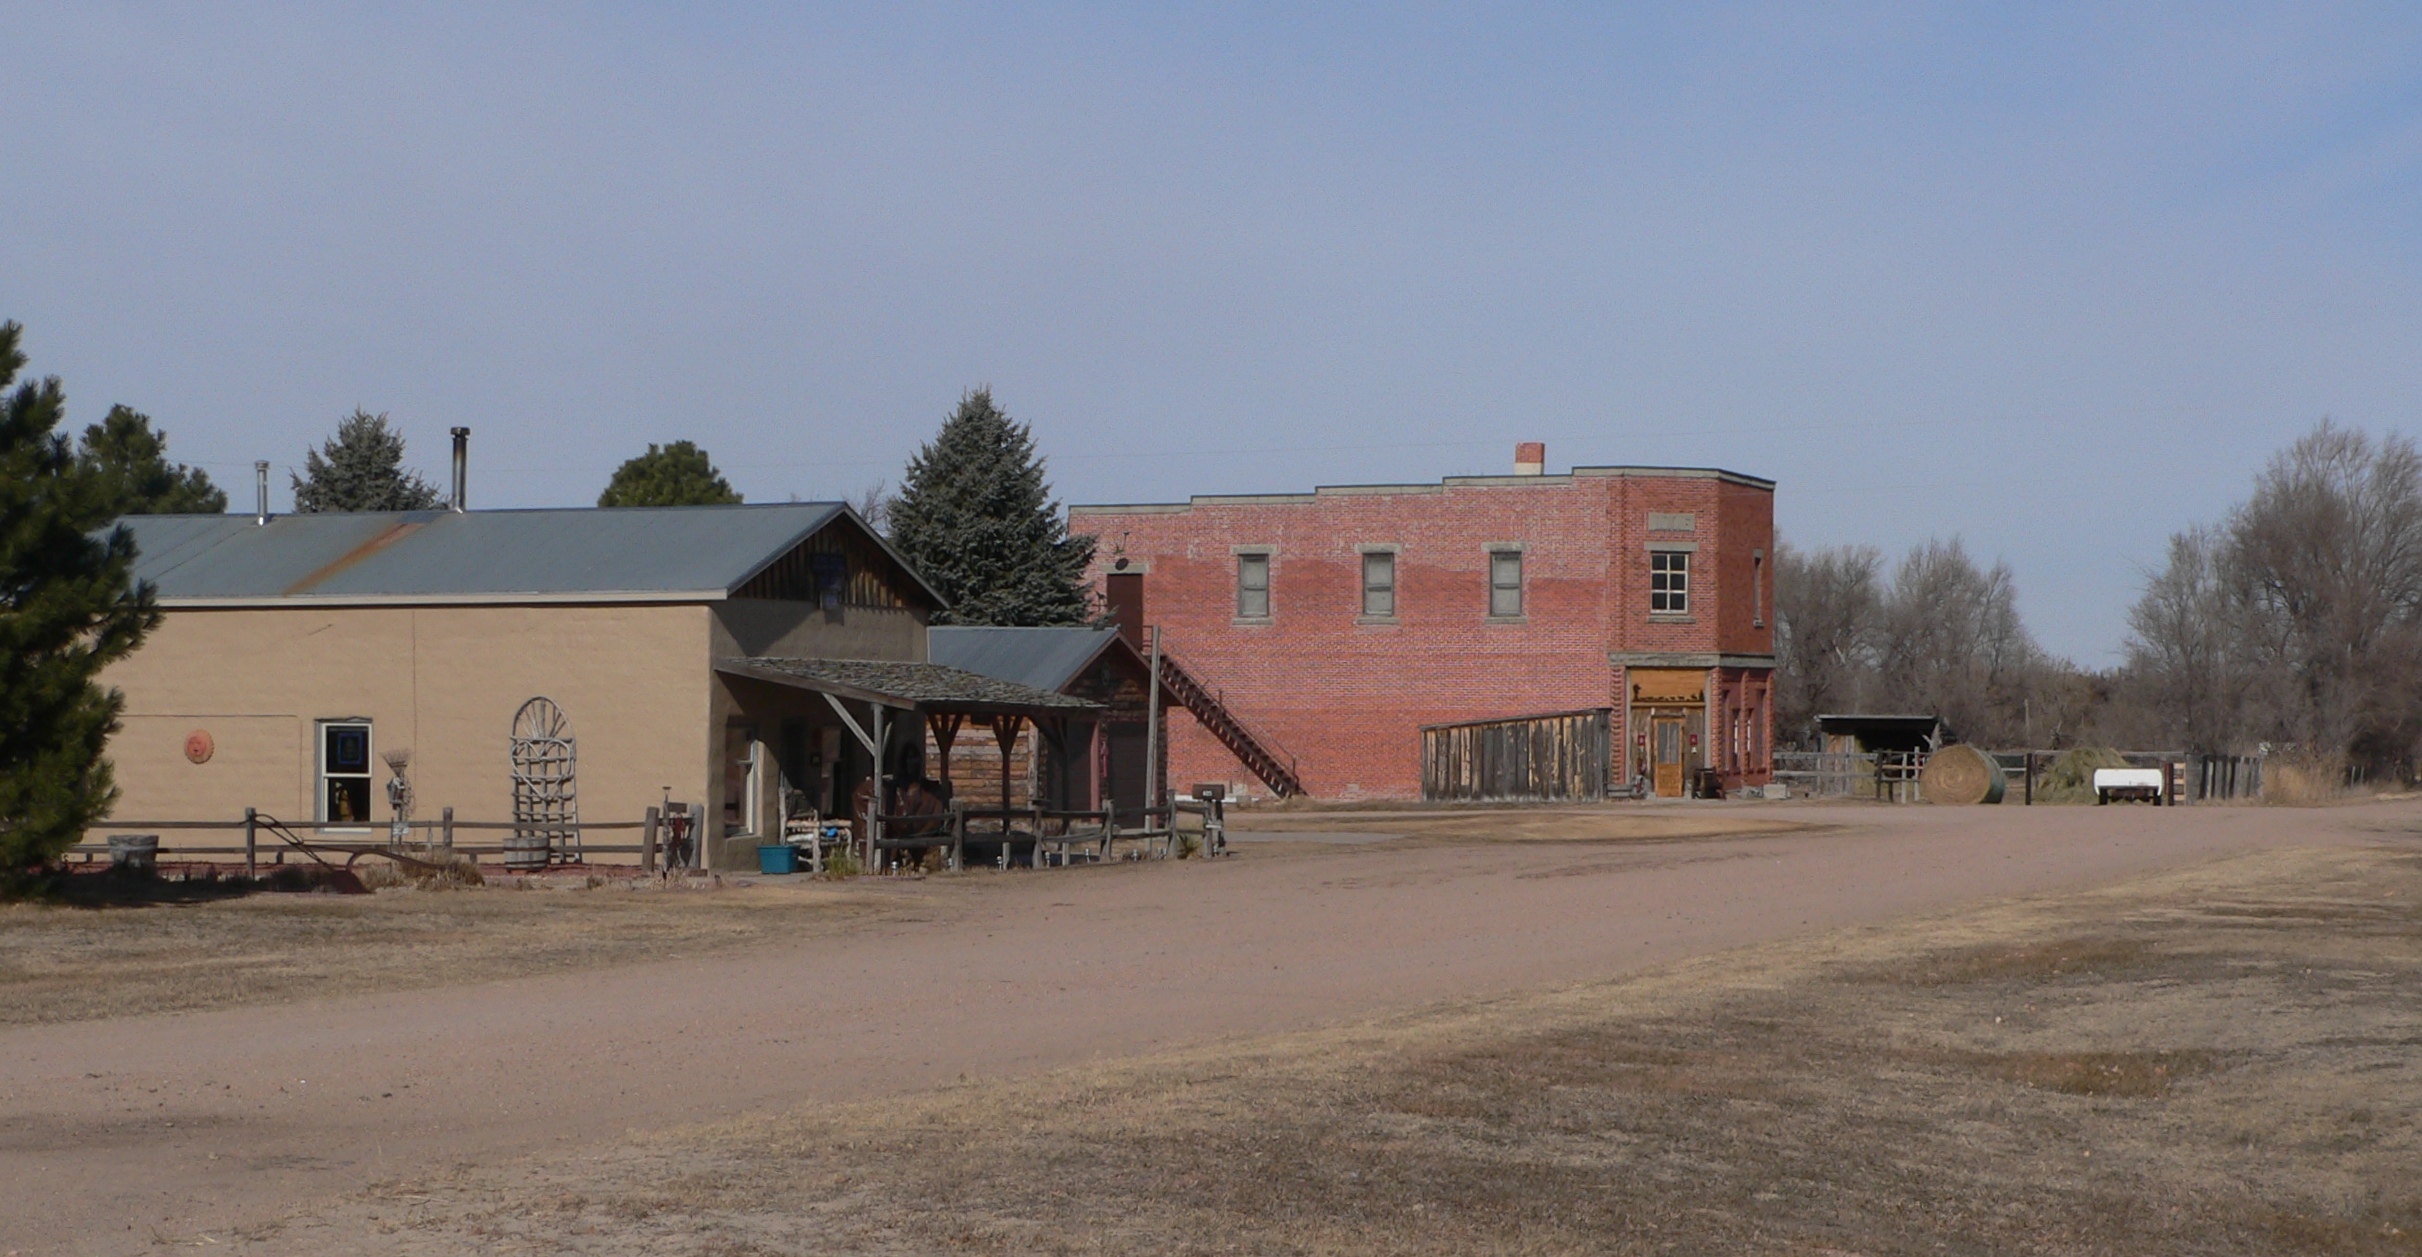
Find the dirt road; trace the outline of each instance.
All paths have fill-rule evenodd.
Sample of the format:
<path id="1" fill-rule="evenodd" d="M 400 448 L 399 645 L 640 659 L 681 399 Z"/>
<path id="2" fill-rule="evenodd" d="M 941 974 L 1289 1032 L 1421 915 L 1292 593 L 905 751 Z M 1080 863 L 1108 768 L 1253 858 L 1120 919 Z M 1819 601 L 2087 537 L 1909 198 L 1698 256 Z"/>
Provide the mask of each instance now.
<path id="1" fill-rule="evenodd" d="M 2336 841 L 2422 821 L 2422 806 L 2387 804 L 2322 810 L 2089 808 L 1964 810 L 1758 807 L 1743 816 L 1811 821 L 1822 831 L 1653 843 L 1288 840 L 1246 847 L 1244 858 L 900 883 L 897 909 L 845 937 L 577 974 L 268 1007 L 0 1031 L 0 1250 L 118 1252 L 173 1238 L 225 1237 L 288 1207 L 420 1166 L 478 1164 L 526 1151 L 610 1140 L 626 1131 L 825 1099 L 896 1093 L 966 1076 L 1014 1074 L 1174 1044 L 1316 1026 L 1414 1006 L 1604 977 L 1690 955 L 2017 893 L 2075 887 L 2269 845 Z"/>

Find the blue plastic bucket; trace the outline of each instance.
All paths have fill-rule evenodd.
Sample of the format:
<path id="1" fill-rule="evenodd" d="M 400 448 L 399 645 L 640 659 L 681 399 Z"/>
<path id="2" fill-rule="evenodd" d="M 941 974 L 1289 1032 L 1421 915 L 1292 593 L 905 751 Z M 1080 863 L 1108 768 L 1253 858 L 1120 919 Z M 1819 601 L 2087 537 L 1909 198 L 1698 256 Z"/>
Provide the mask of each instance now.
<path id="1" fill-rule="evenodd" d="M 758 859 L 761 873 L 769 875 L 779 875 L 796 874 L 798 867 L 798 853 L 795 848 L 785 845 L 764 845 L 757 848 Z"/>

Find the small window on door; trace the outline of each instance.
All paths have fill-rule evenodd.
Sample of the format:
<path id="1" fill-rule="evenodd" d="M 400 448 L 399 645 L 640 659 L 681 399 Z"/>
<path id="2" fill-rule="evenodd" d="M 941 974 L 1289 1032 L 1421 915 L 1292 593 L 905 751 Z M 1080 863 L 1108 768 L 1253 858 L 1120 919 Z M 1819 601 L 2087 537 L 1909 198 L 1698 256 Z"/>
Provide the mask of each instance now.
<path id="1" fill-rule="evenodd" d="M 1236 616 L 1242 619 L 1266 619 L 1271 615 L 1270 590 L 1270 556 L 1265 553 L 1245 553 L 1237 556 L 1237 589 Z"/>
<path id="2" fill-rule="evenodd" d="M 1654 614 L 1683 614 L 1688 612 L 1689 578 L 1689 553 L 1658 551 L 1651 553 L 1650 611 Z"/>
<path id="3" fill-rule="evenodd" d="M 334 825 L 366 825 L 370 823 L 373 792 L 372 724 L 367 721 L 321 721 L 319 728 L 319 821 Z"/>
<path id="4" fill-rule="evenodd" d="M 1396 615 L 1395 553 L 1386 551 L 1366 552 L 1362 557 L 1363 583 L 1362 616 L 1375 618 L 1387 618 Z"/>
<path id="5" fill-rule="evenodd" d="M 1523 553 L 1513 550 L 1491 551 L 1490 561 L 1489 615 L 1494 618 L 1510 618 L 1523 616 Z"/>

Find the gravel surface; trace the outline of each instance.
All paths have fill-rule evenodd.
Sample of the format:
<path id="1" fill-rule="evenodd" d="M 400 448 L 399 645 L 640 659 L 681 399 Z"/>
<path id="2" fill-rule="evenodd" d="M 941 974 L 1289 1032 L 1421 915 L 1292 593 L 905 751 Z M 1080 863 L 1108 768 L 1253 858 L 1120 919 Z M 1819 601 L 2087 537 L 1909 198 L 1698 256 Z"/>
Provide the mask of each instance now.
<path id="1" fill-rule="evenodd" d="M 2422 822 L 2422 808 L 2408 803 L 2321 809 L 1903 809 L 1781 805 L 1742 810 L 1745 819 L 1808 822 L 1819 830 L 1642 841 L 1503 842 L 1431 836 L 1399 842 L 1258 844 L 1236 859 L 942 878 L 885 887 L 898 903 L 851 930 L 716 954 L 537 977 L 279 1005 L 0 1029 L 0 1250 L 114 1252 L 221 1237 L 400 1174 L 443 1167 L 461 1174 L 529 1152 L 610 1145 L 629 1133 L 816 1102 L 916 1092 L 963 1079 L 1008 1077 L 1223 1038 L 1305 1030 L 1396 1011 L 1606 978 L 1715 951 L 2021 893 L 2082 887 L 2259 848 L 2334 841 Z"/>

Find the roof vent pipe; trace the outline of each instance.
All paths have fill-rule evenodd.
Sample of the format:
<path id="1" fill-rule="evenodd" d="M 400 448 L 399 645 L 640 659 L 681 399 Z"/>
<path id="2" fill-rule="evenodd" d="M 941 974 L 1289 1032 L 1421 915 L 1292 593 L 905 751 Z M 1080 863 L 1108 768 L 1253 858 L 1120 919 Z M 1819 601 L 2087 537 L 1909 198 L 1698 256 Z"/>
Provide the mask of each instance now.
<path id="1" fill-rule="evenodd" d="M 1517 444 L 1514 463 L 1514 474 L 1521 476 L 1532 476 L 1545 474 L 1545 447 L 1543 442 L 1523 442 Z"/>
<path id="2" fill-rule="evenodd" d="M 452 442 L 452 486 L 450 508 L 454 513 L 463 513 L 466 508 L 467 445 L 470 429 L 460 426 L 451 428 Z"/>
<path id="3" fill-rule="evenodd" d="M 268 522 L 269 512 L 269 501 L 268 474 L 270 463 L 266 460 L 256 460 L 254 466 L 256 477 L 256 525 L 264 525 Z"/>

